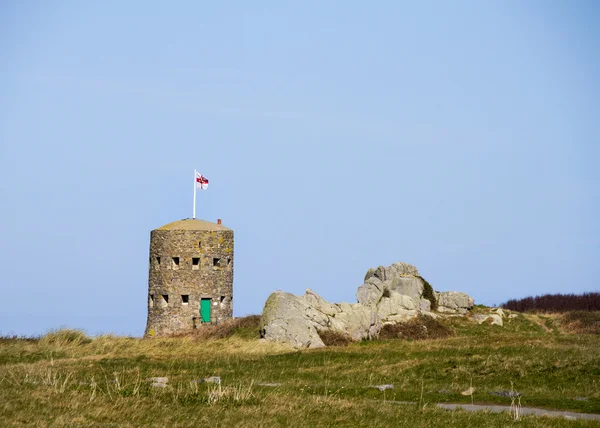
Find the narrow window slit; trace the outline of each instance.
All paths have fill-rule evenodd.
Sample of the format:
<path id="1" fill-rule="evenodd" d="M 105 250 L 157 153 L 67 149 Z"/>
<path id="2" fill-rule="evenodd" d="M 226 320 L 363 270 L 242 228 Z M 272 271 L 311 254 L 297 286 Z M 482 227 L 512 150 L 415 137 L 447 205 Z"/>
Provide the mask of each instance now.
<path id="1" fill-rule="evenodd" d="M 172 257 L 172 265 L 173 269 L 178 269 L 180 261 L 180 258 L 178 257 Z"/>
<path id="2" fill-rule="evenodd" d="M 189 295 L 181 295 L 182 303 L 184 305 L 190 304 L 189 303 Z"/>
<path id="3" fill-rule="evenodd" d="M 169 297 L 168 295 L 162 295 L 163 299 L 166 305 L 167 304 L 168 306 Z"/>

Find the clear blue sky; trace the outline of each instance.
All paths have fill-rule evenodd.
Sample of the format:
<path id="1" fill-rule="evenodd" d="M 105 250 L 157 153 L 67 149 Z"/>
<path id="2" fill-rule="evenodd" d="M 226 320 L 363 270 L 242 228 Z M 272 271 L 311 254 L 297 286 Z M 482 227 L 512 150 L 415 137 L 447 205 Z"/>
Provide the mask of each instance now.
<path id="1" fill-rule="evenodd" d="M 10 1 L 0 3 L 0 238 L 1 333 L 37 334 L 62 326 L 82 328 L 91 334 L 106 332 L 141 336 L 146 320 L 149 231 L 169 222 L 191 216 L 193 168 L 210 178 L 210 189 L 199 194 L 198 217 L 214 222 L 218 218 L 235 231 L 235 316 L 260 312 L 268 295 L 277 288 L 299 294 L 310 287 L 331 301 L 352 301 L 368 267 L 402 261 L 414 264 L 435 289 L 466 291 L 479 303 L 497 304 L 507 299 L 543 293 L 597 291 L 600 274 L 600 29 L 600 1 L 282 2 Z"/>

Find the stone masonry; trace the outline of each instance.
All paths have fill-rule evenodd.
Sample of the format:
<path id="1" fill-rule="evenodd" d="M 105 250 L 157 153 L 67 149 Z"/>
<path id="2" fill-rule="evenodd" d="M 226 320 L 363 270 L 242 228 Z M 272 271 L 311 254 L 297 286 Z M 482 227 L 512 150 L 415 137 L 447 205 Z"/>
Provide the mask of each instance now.
<path id="1" fill-rule="evenodd" d="M 186 219 L 168 224 L 152 231 L 150 242 L 148 311 L 147 323 L 145 337 L 162 336 L 189 331 L 206 323 L 209 314 L 211 324 L 217 324 L 232 317 L 233 303 L 233 265 L 234 235 L 232 230 L 218 224 L 196 219 Z M 205 311 L 204 320 L 200 308 Z"/>

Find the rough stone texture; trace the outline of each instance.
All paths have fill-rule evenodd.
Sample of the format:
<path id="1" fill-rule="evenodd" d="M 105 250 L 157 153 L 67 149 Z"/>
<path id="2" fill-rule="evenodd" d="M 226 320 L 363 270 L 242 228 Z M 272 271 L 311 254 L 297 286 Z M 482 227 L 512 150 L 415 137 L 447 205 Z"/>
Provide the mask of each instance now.
<path id="1" fill-rule="evenodd" d="M 503 309 L 501 308 L 496 308 L 491 311 L 497 314 L 501 317 L 505 317 L 505 313 Z"/>
<path id="2" fill-rule="evenodd" d="M 326 301 L 309 288 L 302 297 L 281 291 L 273 292 L 266 301 L 261 320 L 261 338 L 290 344 L 296 348 L 313 348 L 325 346 L 319 334 L 320 330 L 338 333 L 356 341 L 376 337 L 384 324 L 391 324 L 404 322 L 420 314 L 435 318 L 442 316 L 431 312 L 431 302 L 422 297 L 425 283 L 415 266 L 405 263 L 396 263 L 387 267 L 370 268 L 365 276 L 364 283 L 357 290 L 357 304 L 344 303 L 334 304 Z M 444 316 L 460 316 L 473 306 L 474 300 L 464 293 L 448 292 L 435 294 L 441 311 L 449 314 Z"/>
<path id="3" fill-rule="evenodd" d="M 364 284 L 358 288 L 356 296 L 359 303 L 368 306 L 377 306 L 380 302 L 384 294 L 394 291 L 401 295 L 407 296 L 411 298 L 413 302 L 419 302 L 423 293 L 424 283 L 420 276 L 416 267 L 407 263 L 399 262 L 387 267 L 381 266 L 375 269 L 371 268 L 365 276 Z"/>
<path id="4" fill-rule="evenodd" d="M 210 299 L 211 314 L 210 323 L 217 323 L 232 317 L 233 301 L 233 265 L 234 235 L 232 230 L 218 224 L 195 219 L 187 219 L 168 224 L 151 232 L 150 245 L 148 315 L 145 337 L 161 336 L 188 331 L 201 327 L 200 305 L 202 299 Z"/>
<path id="5" fill-rule="evenodd" d="M 331 327 L 332 330 L 345 334 L 352 339 L 357 341 L 361 340 L 370 339 L 377 336 L 382 326 L 381 322 L 376 312 L 371 309 L 360 304 L 355 304 L 341 303 L 337 306 L 342 310 L 335 317 L 330 319 Z"/>
<path id="6" fill-rule="evenodd" d="M 434 292 L 438 303 L 438 312 L 454 314 L 466 314 L 468 310 L 474 306 L 474 300 L 465 293 L 453 291 L 446 292 Z"/>
<path id="7" fill-rule="evenodd" d="M 357 300 L 360 303 L 367 306 L 375 306 L 379 302 L 383 295 L 384 289 L 382 281 L 375 277 L 371 277 L 366 279 L 364 284 L 359 287 L 356 294 Z"/>
<path id="8" fill-rule="evenodd" d="M 377 306 L 377 313 L 382 322 L 398 322 L 407 320 L 415 316 L 417 312 L 414 301 L 409 296 L 400 294 L 395 291 L 390 291 L 390 297 L 382 297 Z"/>
<path id="9" fill-rule="evenodd" d="M 431 303 L 429 300 L 425 299 L 420 299 L 419 304 L 419 310 L 422 312 L 430 312 L 431 310 Z"/>
<path id="10" fill-rule="evenodd" d="M 377 335 L 382 326 L 377 315 L 372 309 L 359 304 L 331 304 L 310 290 L 306 290 L 306 295 L 300 296 L 280 291 L 273 292 L 267 300 L 261 318 L 261 337 L 266 339 L 290 344 L 296 348 L 316 348 L 325 346 L 319 335 L 319 331 L 328 330 L 340 333 L 354 340 L 361 340 L 371 338 Z"/>
<path id="11" fill-rule="evenodd" d="M 475 321 L 479 324 L 481 324 L 487 320 L 491 320 L 490 324 L 493 325 L 503 326 L 503 322 L 502 317 L 497 314 L 474 314 L 476 315 L 472 315 L 471 319 Z"/>
<path id="12" fill-rule="evenodd" d="M 300 296 L 280 291 L 276 291 L 269 296 L 264 307 L 261 319 L 261 337 L 274 341 L 288 343 L 297 348 L 316 348 L 325 346 L 318 333 L 317 327 L 327 326 L 328 316 L 309 306 L 308 302 Z"/>

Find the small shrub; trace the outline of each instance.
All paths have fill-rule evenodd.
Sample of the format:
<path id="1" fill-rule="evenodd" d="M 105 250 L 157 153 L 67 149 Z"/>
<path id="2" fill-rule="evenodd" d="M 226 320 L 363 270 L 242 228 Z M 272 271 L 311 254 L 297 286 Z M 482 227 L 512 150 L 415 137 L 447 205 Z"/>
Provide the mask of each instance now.
<path id="1" fill-rule="evenodd" d="M 437 298 L 436 297 L 433 288 L 423 277 L 419 276 L 418 276 L 423 282 L 424 283 L 424 287 L 422 295 L 422 298 L 425 299 L 429 300 L 431 304 L 431 309 L 432 311 L 437 310 L 438 306 Z"/>
<path id="2" fill-rule="evenodd" d="M 409 339 L 418 340 L 444 338 L 454 335 L 453 330 L 439 321 L 430 317 L 424 316 L 419 316 L 404 323 L 394 324 L 388 324 L 384 325 L 379 334 L 379 339 Z"/>
<path id="3" fill-rule="evenodd" d="M 318 333 L 321 339 L 326 346 L 345 346 L 353 342 L 350 338 L 343 333 L 329 330 L 319 330 Z"/>
<path id="4" fill-rule="evenodd" d="M 600 335 L 600 311 L 574 311 L 565 313 L 562 317 L 561 322 L 566 329 L 579 334 L 593 334 Z"/>
<path id="5" fill-rule="evenodd" d="M 391 294 L 389 289 L 388 288 L 384 288 L 383 292 L 382 297 L 389 298 Z"/>
<path id="6" fill-rule="evenodd" d="M 89 343 L 93 340 L 87 336 L 83 330 L 73 329 L 61 329 L 57 330 L 52 330 L 42 337 L 40 341 L 43 344 L 50 344 L 59 346 L 68 345 L 80 345 Z"/>

